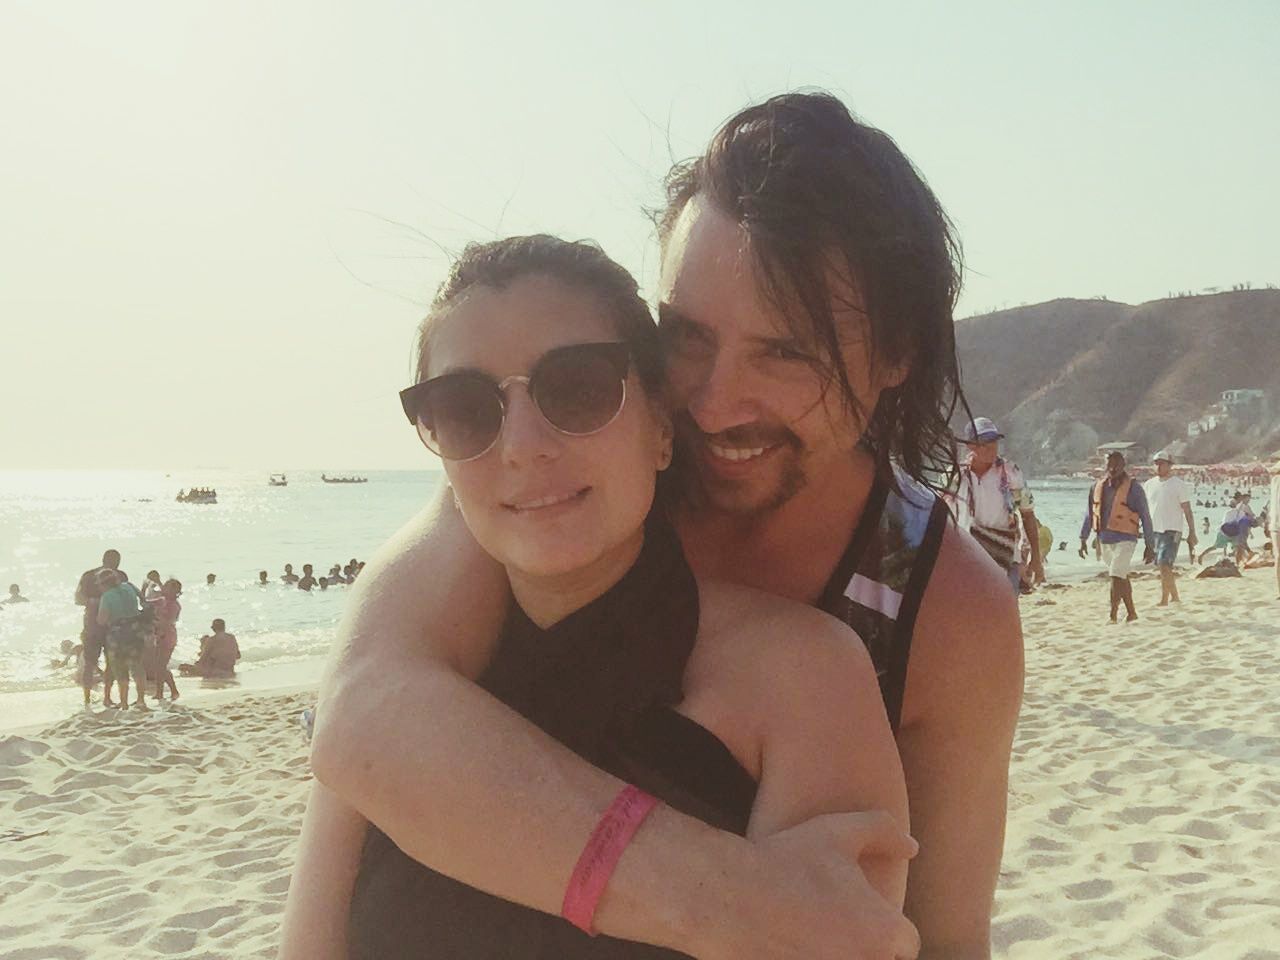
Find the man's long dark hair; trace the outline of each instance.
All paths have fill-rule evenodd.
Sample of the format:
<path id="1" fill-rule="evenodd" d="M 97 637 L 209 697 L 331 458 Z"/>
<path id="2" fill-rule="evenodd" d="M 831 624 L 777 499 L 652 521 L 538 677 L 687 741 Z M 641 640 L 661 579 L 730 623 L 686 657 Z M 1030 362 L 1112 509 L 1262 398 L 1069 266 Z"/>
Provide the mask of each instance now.
<path id="1" fill-rule="evenodd" d="M 967 409 L 959 381 L 953 313 L 960 286 L 961 254 L 951 223 L 922 176 L 886 134 L 857 120 L 842 102 L 826 93 L 789 93 L 742 110 L 721 127 L 702 156 L 676 164 L 666 178 L 667 205 L 656 217 L 664 246 L 683 208 L 699 194 L 745 227 L 764 296 L 781 310 L 798 338 L 819 345 L 823 380 L 840 388 L 844 403 L 867 423 L 863 440 L 876 456 L 878 473 L 892 483 L 894 461 L 912 478 L 936 489 L 948 483 L 956 468 L 955 445 L 949 422 L 958 404 Z M 874 411 L 860 411 L 840 352 L 833 303 L 841 295 L 829 282 L 833 265 L 855 283 L 866 310 L 869 361 L 908 369 L 902 384 L 884 390 Z"/>

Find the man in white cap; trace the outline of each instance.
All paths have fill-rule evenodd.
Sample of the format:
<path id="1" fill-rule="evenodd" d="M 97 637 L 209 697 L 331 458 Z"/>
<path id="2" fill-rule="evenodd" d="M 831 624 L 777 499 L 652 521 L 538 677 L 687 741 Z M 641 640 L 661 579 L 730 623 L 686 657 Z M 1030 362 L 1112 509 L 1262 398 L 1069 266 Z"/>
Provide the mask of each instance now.
<path id="1" fill-rule="evenodd" d="M 1019 467 L 999 455 L 999 442 L 1004 436 L 990 418 L 978 417 L 968 427 L 962 441 L 969 451 L 967 460 L 961 465 L 953 506 L 958 525 L 969 532 L 1008 576 L 1016 594 L 1020 590 L 1022 545 L 1025 541 L 1030 547 L 1029 571 L 1035 584 L 1045 581 L 1039 538 L 1039 525 L 1034 512 L 1034 500 Z"/>
<path id="2" fill-rule="evenodd" d="M 1155 562 L 1158 567 L 1161 585 L 1161 599 L 1158 606 L 1167 606 L 1169 602 L 1180 602 L 1173 567 L 1179 551 L 1184 521 L 1187 529 L 1187 540 L 1193 551 L 1196 543 L 1195 523 L 1190 504 L 1190 491 L 1185 481 L 1172 473 L 1173 457 L 1167 450 L 1160 450 L 1153 458 L 1157 473 L 1145 483 L 1144 488 L 1151 516 L 1154 534 Z"/>

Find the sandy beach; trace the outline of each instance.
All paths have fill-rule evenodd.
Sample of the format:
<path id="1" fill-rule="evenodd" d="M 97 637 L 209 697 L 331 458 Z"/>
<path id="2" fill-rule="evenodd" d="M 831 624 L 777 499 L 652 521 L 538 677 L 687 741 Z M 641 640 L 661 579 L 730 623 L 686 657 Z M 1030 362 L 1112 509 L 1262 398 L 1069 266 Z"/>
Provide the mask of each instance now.
<path id="1" fill-rule="evenodd" d="M 1009 828 L 994 928 L 995 956 L 1003 958 L 1280 958 L 1280 610 L 1273 570 L 1259 570 L 1242 579 L 1181 581 L 1183 604 L 1160 611 L 1154 578 L 1134 583 L 1141 620 L 1132 626 L 1105 626 L 1106 583 L 1045 590 L 1022 602 L 1027 651 L 1027 692 L 1011 771 Z M 297 692 L 176 705 L 149 715 L 77 714 L 38 733 L 0 738 L 0 960 L 138 957 L 273 957 L 309 775 L 299 713 L 315 696 Z"/>

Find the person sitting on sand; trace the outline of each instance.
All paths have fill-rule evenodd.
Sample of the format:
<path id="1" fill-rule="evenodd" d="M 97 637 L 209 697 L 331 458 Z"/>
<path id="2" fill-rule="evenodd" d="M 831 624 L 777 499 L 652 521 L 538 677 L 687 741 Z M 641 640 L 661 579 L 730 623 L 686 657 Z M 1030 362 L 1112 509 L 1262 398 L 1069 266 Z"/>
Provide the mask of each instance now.
<path id="1" fill-rule="evenodd" d="M 308 592 L 317 585 L 318 581 L 313 574 L 313 566 L 309 563 L 304 565 L 302 578 L 297 581 L 297 588 Z"/>
<path id="2" fill-rule="evenodd" d="M 195 663 L 179 665 L 179 672 L 185 676 L 198 676 L 208 678 L 230 678 L 235 676 L 235 664 L 242 657 L 235 634 L 226 632 L 225 621 L 221 619 L 214 619 L 211 624 L 212 633 L 204 636 L 200 639 L 200 654 Z"/>
<path id="3" fill-rule="evenodd" d="M 293 572 L 293 568 L 291 563 L 286 563 L 284 567 L 284 573 L 280 578 L 281 582 L 288 584 L 297 584 L 300 578 Z"/>
<path id="4" fill-rule="evenodd" d="M 136 708 L 145 710 L 146 675 L 144 659 L 147 655 L 152 624 L 149 616 L 144 616 L 140 593 L 119 570 L 104 570 L 99 577 L 102 591 L 97 613 L 98 624 L 106 628 L 107 672 L 117 685 L 119 707 L 126 710 L 129 706 L 128 693 L 130 677 L 134 680 L 136 691 Z"/>
<path id="5" fill-rule="evenodd" d="M 9 586 L 9 596 L 3 602 L 7 604 L 26 603 L 29 599 L 21 595 L 19 584 L 14 583 Z"/>

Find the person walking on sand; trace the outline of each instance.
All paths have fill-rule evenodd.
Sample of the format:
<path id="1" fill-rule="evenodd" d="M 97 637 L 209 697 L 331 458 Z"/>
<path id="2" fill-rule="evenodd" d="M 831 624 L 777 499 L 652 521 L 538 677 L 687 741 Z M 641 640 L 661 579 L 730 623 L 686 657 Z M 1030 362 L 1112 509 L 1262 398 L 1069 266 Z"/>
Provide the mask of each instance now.
<path id="1" fill-rule="evenodd" d="M 1034 583 L 1039 584 L 1045 581 L 1040 545 L 1039 525 L 1034 512 L 1034 499 L 1018 466 L 999 455 L 999 442 L 1004 436 L 990 419 L 979 416 L 971 422 L 962 441 L 968 449 L 968 458 L 960 467 L 953 507 L 958 525 L 969 532 L 1008 577 L 1017 596 L 1021 587 L 1021 547 L 1024 540 L 1030 547 L 1029 571 Z"/>
<path id="2" fill-rule="evenodd" d="M 1086 559 L 1089 535 L 1095 531 L 1101 544 L 1102 558 L 1108 569 L 1111 585 L 1109 623 L 1116 623 L 1119 607 L 1122 601 L 1127 611 L 1126 624 L 1139 619 L 1134 604 L 1129 573 L 1138 537 L 1140 523 L 1146 546 L 1144 561 L 1150 563 L 1154 556 L 1154 542 L 1151 519 L 1144 490 L 1127 472 L 1125 458 L 1119 451 L 1111 451 L 1106 460 L 1106 474 L 1089 492 L 1087 509 L 1080 535 L 1079 556 Z"/>
<path id="3" fill-rule="evenodd" d="M 1144 483 L 1144 491 L 1150 510 L 1155 539 L 1155 562 L 1158 568 L 1161 584 L 1161 599 L 1158 606 L 1166 606 L 1171 602 L 1180 602 L 1173 566 L 1178 554 L 1184 521 L 1186 527 L 1188 544 L 1193 553 L 1197 541 L 1195 520 L 1191 509 L 1189 489 L 1185 481 L 1172 473 L 1173 457 L 1167 450 L 1161 450 L 1153 457 L 1157 474 Z"/>

